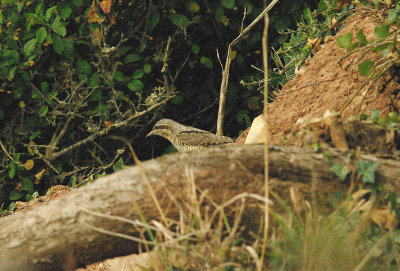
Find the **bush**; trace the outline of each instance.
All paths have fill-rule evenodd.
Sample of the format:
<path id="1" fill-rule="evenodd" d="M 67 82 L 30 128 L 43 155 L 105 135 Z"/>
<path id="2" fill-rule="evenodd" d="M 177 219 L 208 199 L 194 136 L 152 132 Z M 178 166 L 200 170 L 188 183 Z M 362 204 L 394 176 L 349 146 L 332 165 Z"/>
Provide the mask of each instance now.
<path id="1" fill-rule="evenodd" d="M 144 136 L 156 119 L 166 116 L 185 123 L 209 130 L 215 121 L 221 76 L 221 69 L 216 56 L 217 49 L 222 60 L 228 44 L 238 35 L 242 25 L 248 25 L 263 9 L 260 1 L 228 0 L 210 2 L 182 1 L 170 1 L 159 3 L 140 1 L 117 1 L 105 0 L 100 2 L 84 0 L 46 1 L 42 0 L 23 1 L 3 0 L 0 7 L 0 105 L 2 155 L 0 183 L 0 203 L 6 200 L 31 199 L 36 191 L 42 193 L 53 184 L 66 184 L 77 185 L 118 169 L 131 162 L 122 142 L 107 138 L 108 134 L 119 134 L 131 140 L 141 160 L 152 157 L 150 142 Z M 234 136 L 249 125 L 252 118 L 261 112 L 260 92 L 254 84 L 241 85 L 239 81 L 256 82 L 262 77 L 262 73 L 249 69 L 250 65 L 261 67 L 260 49 L 261 25 L 249 37 L 235 48 L 236 57 L 232 65 L 232 75 L 229 87 L 227 110 L 227 135 Z M 279 47 L 286 39 L 287 35 L 279 36 L 277 32 L 295 24 L 302 14 L 301 10 L 309 5 L 303 1 L 286 1 L 271 12 L 272 46 Z M 155 154 L 160 154 L 164 148 L 159 148 Z M 243 12 L 246 7 L 246 15 L 243 19 Z M 275 85 L 279 87 L 279 77 Z"/>

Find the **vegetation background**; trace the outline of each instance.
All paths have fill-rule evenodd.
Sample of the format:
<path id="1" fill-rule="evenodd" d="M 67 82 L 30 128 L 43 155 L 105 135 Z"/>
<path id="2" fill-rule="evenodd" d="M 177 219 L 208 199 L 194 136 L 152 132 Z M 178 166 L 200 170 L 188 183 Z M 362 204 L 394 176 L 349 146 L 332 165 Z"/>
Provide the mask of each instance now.
<path id="1" fill-rule="evenodd" d="M 167 117 L 186 124 L 211 131 L 215 130 L 216 118 L 222 69 L 220 59 L 224 61 L 228 45 L 263 9 L 262 1 L 237 0 L 203 1 L 119 1 L 67 0 L 63 1 L 25 0 L 3 0 L 0 6 L 0 144 L 2 148 L 0 166 L 0 204 L 4 208 L 16 200 L 29 200 L 43 194 L 51 186 L 57 184 L 80 185 L 133 163 L 124 143 L 109 137 L 115 135 L 129 139 L 141 160 L 149 159 L 172 150 L 167 141 L 145 138 L 155 121 Z M 270 43 L 272 59 L 270 65 L 271 102 L 283 84 L 293 76 L 295 67 L 309 56 L 311 46 L 307 39 L 327 34 L 326 26 L 330 24 L 334 15 L 345 13 L 354 6 L 337 7 L 336 1 L 287 1 L 279 1 L 270 14 Z M 262 69 L 261 42 L 262 24 L 253 29 L 247 38 L 234 48 L 226 111 L 225 134 L 236 138 L 262 110 Z"/>
<path id="2" fill-rule="evenodd" d="M 211 131 L 215 130 L 222 66 L 229 43 L 262 12 L 265 3 L 253 0 L 184 1 L 120 0 L 49 0 L 2 0 L 0 4 L 0 142 L 0 214 L 13 209 L 16 200 L 30 200 L 44 194 L 50 186 L 60 184 L 78 187 L 133 163 L 131 156 L 124 143 L 112 136 L 124 137 L 131 142 L 139 158 L 145 160 L 174 150 L 167 141 L 144 138 L 155 122 L 162 118 L 170 118 L 182 123 Z M 304 219 L 282 203 L 284 214 L 272 213 L 282 235 L 267 246 L 269 264 L 279 270 L 286 266 L 292 271 L 303 265 L 302 270 L 320 270 L 327 262 L 336 268 L 330 270 L 344 270 L 351 265 L 353 270 L 362 270 L 379 246 L 380 257 L 374 264 L 382 270 L 398 270 L 400 263 L 398 252 L 400 241 L 398 229 L 387 234 L 377 226 L 365 227 L 370 222 L 352 207 L 330 200 L 337 211 L 323 218 L 310 209 Z M 336 22 L 342 22 L 354 9 L 356 1 L 323 0 L 319 1 L 281 0 L 270 12 L 269 43 L 270 47 L 269 80 L 271 90 L 268 94 L 272 102 L 282 86 L 294 75 L 296 68 L 310 58 L 325 36 L 336 34 Z M 235 137 L 250 125 L 252 119 L 262 113 L 262 67 L 261 42 L 262 24 L 258 24 L 233 50 L 225 121 L 225 135 Z M 389 33 L 390 26 L 399 26 L 400 1 L 385 1 L 385 24 L 376 28 L 376 39 L 369 44 L 361 30 L 354 40 L 351 33 L 337 39 L 339 46 L 350 51 L 366 46 L 387 56 L 389 49 L 397 51 L 397 33 Z M 374 172 L 379 164 L 359 163 L 356 170 L 366 179 L 365 183 L 374 183 Z M 398 114 L 389 115 L 389 119 L 379 117 L 379 112 L 372 111 L 370 122 L 388 127 L 389 120 L 398 123 Z M 399 218 L 398 197 L 393 192 L 383 200 L 390 202 L 385 212 L 394 210 Z M 361 76 L 370 76 L 376 63 L 365 61 L 357 65 Z M 343 181 L 350 172 L 340 164 L 330 169 Z M 379 9 L 381 2 L 376 0 L 358 2 Z M 372 199 L 382 190 L 378 187 L 367 191 Z M 212 237 L 222 240 L 224 236 L 210 232 Z M 262 244 L 256 241 L 254 252 Z M 249 252 L 248 259 L 252 258 L 252 252 L 246 247 Z M 243 259 L 241 251 L 236 257 Z M 365 199 L 359 196 L 360 205 Z M 392 65 L 398 64 L 398 56 Z M 354 204 L 349 200 L 343 204 Z"/>

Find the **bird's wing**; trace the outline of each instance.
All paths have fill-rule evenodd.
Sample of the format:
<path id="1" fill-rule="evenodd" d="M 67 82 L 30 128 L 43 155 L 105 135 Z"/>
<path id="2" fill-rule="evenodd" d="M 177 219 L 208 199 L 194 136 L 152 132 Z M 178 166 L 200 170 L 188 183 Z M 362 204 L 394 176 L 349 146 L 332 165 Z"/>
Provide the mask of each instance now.
<path id="1" fill-rule="evenodd" d="M 185 142 L 185 145 L 204 146 L 220 145 L 221 144 L 233 143 L 233 140 L 231 138 L 223 136 L 218 136 L 209 132 L 198 129 L 194 129 L 196 130 L 186 131 L 182 131 L 177 134 L 176 137 L 180 142 Z"/>

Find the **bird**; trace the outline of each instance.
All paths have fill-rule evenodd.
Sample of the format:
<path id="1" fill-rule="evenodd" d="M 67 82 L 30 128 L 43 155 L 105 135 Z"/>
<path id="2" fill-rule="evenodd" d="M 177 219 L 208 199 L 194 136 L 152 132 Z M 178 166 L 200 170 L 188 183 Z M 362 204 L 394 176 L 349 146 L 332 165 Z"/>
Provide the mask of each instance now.
<path id="1" fill-rule="evenodd" d="M 207 131 L 184 125 L 170 119 L 160 119 L 154 126 L 152 130 L 146 137 L 157 135 L 162 137 L 170 141 L 176 149 L 180 152 L 185 152 L 195 150 L 200 150 L 210 146 L 226 144 L 231 144 L 234 142 L 231 138 L 224 136 L 219 136 Z"/>

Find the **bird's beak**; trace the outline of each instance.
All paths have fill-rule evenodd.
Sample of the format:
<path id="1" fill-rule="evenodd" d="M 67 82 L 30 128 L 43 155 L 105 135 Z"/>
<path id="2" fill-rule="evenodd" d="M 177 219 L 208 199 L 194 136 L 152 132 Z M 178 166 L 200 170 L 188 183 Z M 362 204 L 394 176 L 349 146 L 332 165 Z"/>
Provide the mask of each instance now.
<path id="1" fill-rule="evenodd" d="M 153 130 L 148 134 L 145 136 L 147 137 L 154 135 L 157 135 L 157 131 L 156 130 Z"/>

